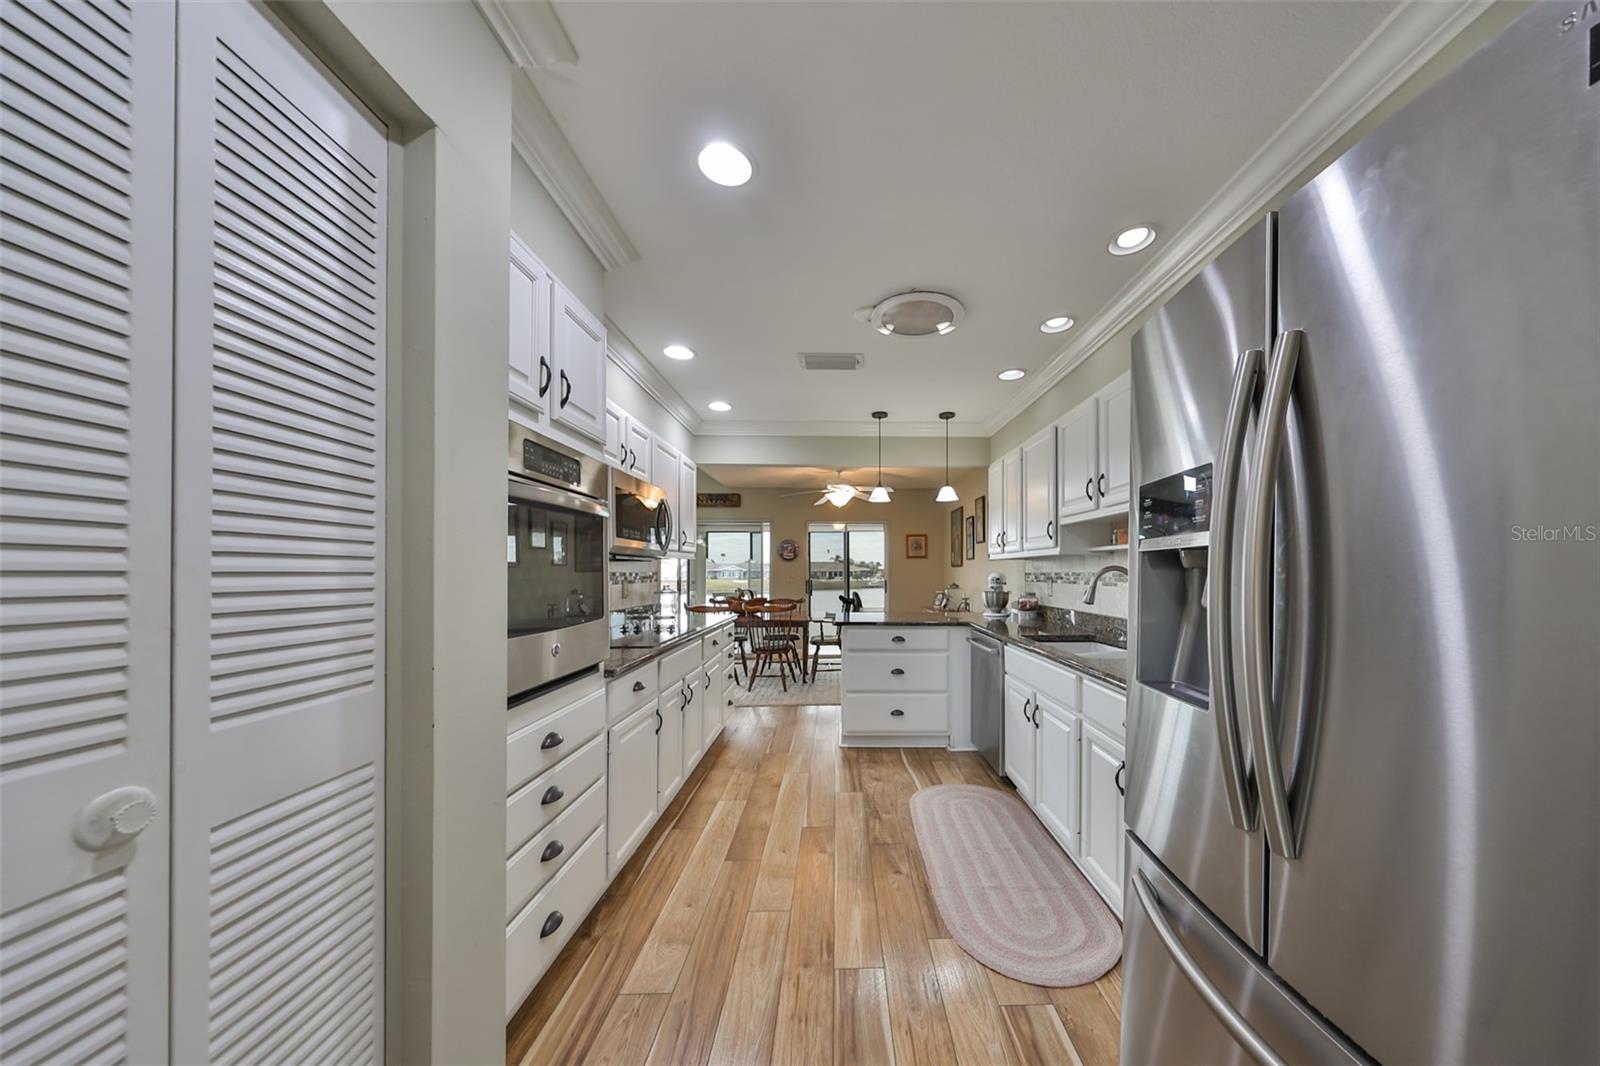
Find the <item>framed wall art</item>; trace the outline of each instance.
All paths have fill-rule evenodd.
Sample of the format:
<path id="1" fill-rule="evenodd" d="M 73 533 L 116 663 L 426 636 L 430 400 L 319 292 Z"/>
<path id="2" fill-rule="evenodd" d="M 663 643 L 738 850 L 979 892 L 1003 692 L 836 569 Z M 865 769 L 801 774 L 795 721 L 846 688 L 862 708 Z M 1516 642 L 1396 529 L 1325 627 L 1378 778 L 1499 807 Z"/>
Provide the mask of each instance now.
<path id="1" fill-rule="evenodd" d="M 964 555 L 962 542 L 964 527 L 964 509 L 958 506 L 950 514 L 950 566 L 955 567 L 961 567 L 964 562 Z"/>
<path id="2" fill-rule="evenodd" d="M 906 558 L 911 559 L 924 559 L 928 557 L 928 535 L 924 533 L 905 534 Z"/>

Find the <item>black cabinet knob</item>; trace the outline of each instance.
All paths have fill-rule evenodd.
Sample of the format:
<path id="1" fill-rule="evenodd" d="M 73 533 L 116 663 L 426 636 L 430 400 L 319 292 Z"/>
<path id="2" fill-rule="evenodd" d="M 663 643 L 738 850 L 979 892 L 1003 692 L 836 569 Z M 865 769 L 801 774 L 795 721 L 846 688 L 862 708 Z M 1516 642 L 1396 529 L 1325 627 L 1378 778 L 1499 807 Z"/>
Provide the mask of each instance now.
<path id="1" fill-rule="evenodd" d="M 546 845 L 541 854 L 541 862 L 548 862 L 562 854 L 564 850 L 564 846 L 562 842 L 558 840 L 552 840 Z"/>
<path id="2" fill-rule="evenodd" d="M 894 717 L 899 717 L 904 716 L 904 709 L 896 708 L 891 710 L 890 714 Z"/>
<path id="3" fill-rule="evenodd" d="M 541 805 L 547 805 L 560 801 L 564 796 L 564 792 L 559 786 L 551 785 L 545 792 L 541 799 Z"/>
<path id="4" fill-rule="evenodd" d="M 564 919 L 564 917 L 559 910 L 552 912 L 545 920 L 541 928 L 540 935 L 540 939 L 550 936 L 559 929 Z"/>
<path id="5" fill-rule="evenodd" d="M 896 667 L 891 670 L 891 675 L 896 676 L 903 676 L 905 672 L 903 668 Z"/>
<path id="6" fill-rule="evenodd" d="M 564 738 L 558 732 L 552 731 L 545 736 L 541 742 L 541 750 L 550 750 L 564 743 Z"/>

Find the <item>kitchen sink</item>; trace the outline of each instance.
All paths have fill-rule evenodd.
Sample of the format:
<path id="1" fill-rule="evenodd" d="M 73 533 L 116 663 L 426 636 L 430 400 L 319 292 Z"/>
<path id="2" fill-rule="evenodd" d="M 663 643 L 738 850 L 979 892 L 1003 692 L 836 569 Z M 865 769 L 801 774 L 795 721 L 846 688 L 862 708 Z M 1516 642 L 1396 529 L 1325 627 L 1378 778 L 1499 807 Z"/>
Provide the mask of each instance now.
<path id="1" fill-rule="evenodd" d="M 1128 653 L 1124 648 L 1071 636 L 1040 635 L 1030 638 L 1038 642 L 1060 645 L 1065 652 L 1086 658 L 1124 656 Z"/>

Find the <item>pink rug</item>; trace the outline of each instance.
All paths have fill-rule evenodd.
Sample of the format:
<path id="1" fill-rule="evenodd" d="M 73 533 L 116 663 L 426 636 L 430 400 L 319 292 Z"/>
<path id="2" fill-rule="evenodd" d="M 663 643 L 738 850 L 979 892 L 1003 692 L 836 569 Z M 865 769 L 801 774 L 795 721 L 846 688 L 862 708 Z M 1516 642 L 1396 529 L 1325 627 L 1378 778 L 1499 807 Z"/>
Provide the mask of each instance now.
<path id="1" fill-rule="evenodd" d="M 1022 801 L 997 789 L 971 785 L 941 785 L 918 790 L 909 804 L 935 902 L 954 939 L 979 962 L 1015 980 L 1048 987 L 1067 987 L 1092 982 L 1110 970 L 1121 956 L 1122 935 L 1116 918 Z"/>

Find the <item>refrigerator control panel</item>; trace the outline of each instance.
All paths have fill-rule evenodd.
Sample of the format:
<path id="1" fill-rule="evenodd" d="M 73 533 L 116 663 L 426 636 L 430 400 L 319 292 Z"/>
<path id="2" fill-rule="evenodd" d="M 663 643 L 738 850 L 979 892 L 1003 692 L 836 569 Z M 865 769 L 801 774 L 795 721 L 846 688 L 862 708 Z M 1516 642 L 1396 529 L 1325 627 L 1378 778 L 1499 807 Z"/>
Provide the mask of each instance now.
<path id="1" fill-rule="evenodd" d="M 1212 481 L 1212 465 L 1208 463 L 1140 486 L 1139 539 L 1141 543 L 1149 540 L 1207 533 L 1209 529 Z"/>

